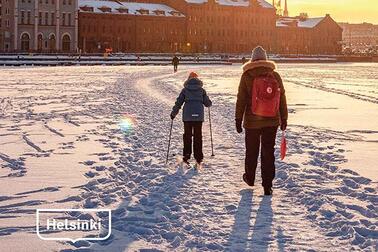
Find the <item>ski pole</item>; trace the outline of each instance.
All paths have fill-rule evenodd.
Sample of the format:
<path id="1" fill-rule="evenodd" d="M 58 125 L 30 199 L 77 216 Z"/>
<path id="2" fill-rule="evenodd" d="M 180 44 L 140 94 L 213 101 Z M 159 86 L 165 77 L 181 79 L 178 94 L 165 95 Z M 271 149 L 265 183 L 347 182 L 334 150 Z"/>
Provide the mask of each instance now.
<path id="1" fill-rule="evenodd" d="M 212 128 L 211 117 L 210 106 L 208 109 L 209 117 L 210 131 L 211 143 L 212 155 L 210 156 L 214 157 L 216 155 L 214 155 L 213 140 Z"/>
<path id="2" fill-rule="evenodd" d="M 169 137 L 169 139 L 167 151 L 166 162 L 166 166 L 168 163 L 169 155 L 171 140 L 172 131 L 173 125 L 173 121 L 174 121 L 172 118 L 171 123 Z"/>

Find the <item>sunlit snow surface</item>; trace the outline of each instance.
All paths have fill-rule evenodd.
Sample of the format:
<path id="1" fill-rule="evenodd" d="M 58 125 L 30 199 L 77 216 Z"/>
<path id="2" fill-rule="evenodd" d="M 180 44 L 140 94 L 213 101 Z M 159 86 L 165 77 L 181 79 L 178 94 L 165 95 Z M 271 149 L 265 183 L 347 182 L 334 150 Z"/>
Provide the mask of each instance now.
<path id="1" fill-rule="evenodd" d="M 86 248 L 97 251 L 134 251 L 140 249 L 156 249 L 164 251 L 185 251 L 189 249 L 200 251 L 322 251 L 377 250 L 378 232 L 377 160 L 378 138 L 378 101 L 377 64 L 282 64 L 277 67 L 284 80 L 289 107 L 288 156 L 284 162 L 277 162 L 277 173 L 273 198 L 263 198 L 259 175 L 253 190 L 242 183 L 244 140 L 234 129 L 234 104 L 241 73 L 240 66 L 182 67 L 176 75 L 170 67 L 103 67 L 2 68 L 0 75 L 0 201 L 0 251 L 26 251 L 34 246 L 39 251 Z M 205 166 L 199 172 L 177 168 L 176 159 L 181 154 L 182 138 L 182 123 L 175 119 L 169 165 L 164 166 L 170 123 L 170 111 L 186 77 L 193 70 L 199 73 L 214 104 L 212 111 L 215 153 L 215 158 L 210 157 L 210 141 L 208 123 L 204 123 Z M 40 241 L 35 234 L 35 208 L 97 208 L 113 208 L 113 234 L 108 241 L 99 243 L 80 242 L 75 244 Z"/>

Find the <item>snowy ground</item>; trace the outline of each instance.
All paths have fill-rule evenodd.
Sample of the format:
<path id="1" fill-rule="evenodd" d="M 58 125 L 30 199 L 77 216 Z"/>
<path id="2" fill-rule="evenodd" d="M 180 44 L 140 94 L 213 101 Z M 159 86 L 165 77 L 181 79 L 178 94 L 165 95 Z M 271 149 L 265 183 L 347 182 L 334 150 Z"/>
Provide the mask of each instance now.
<path id="1" fill-rule="evenodd" d="M 239 66 L 197 68 L 188 66 L 173 75 L 170 67 L 65 67 L 43 68 L 3 68 L 0 74 L 0 201 L 0 251 L 87 251 L 135 251 L 145 249 L 155 249 L 165 251 L 186 251 L 190 249 L 200 251 L 319 251 L 378 250 L 378 179 L 376 151 L 378 147 L 378 77 L 377 64 L 360 64 L 298 65 L 285 64 L 278 66 L 285 81 L 290 112 L 289 154 L 285 162 L 277 162 L 277 176 L 273 198 L 263 197 L 261 187 L 248 188 L 241 180 L 243 169 L 243 136 L 234 133 L 234 101 L 241 70 Z M 187 74 L 193 69 L 199 72 L 214 103 L 212 110 L 216 158 L 211 158 L 208 123 L 204 125 L 206 165 L 199 171 L 177 169 L 173 154 L 167 168 L 164 163 L 169 124 L 169 112 Z M 42 241 L 35 235 L 35 208 L 113 208 L 113 234 L 109 240 L 97 243 L 79 242 L 74 244 Z M 174 125 L 172 151 L 177 156 L 181 153 L 182 125 L 177 119 Z"/>

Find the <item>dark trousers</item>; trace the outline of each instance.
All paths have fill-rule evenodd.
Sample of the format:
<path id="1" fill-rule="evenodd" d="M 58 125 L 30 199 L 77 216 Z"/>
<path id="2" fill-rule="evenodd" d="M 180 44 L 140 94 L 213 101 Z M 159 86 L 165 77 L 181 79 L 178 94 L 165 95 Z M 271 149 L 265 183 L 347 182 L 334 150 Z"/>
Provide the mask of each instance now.
<path id="1" fill-rule="evenodd" d="M 193 137 L 193 141 L 194 157 L 197 162 L 202 162 L 203 158 L 202 145 L 202 122 L 184 122 L 184 133 L 183 138 L 184 144 L 183 155 L 186 160 L 190 159 L 192 152 L 192 139 Z"/>
<path id="2" fill-rule="evenodd" d="M 274 151 L 276 135 L 278 127 L 266 127 L 259 129 L 246 129 L 246 135 L 245 139 L 246 145 L 245 172 L 249 181 L 254 183 L 257 164 L 258 160 L 260 145 L 261 143 L 261 167 L 262 183 L 263 187 L 270 188 L 272 187 L 272 183 L 275 176 L 275 160 Z"/>
<path id="3" fill-rule="evenodd" d="M 177 72 L 178 68 L 178 67 L 179 66 L 174 64 L 174 72 Z"/>

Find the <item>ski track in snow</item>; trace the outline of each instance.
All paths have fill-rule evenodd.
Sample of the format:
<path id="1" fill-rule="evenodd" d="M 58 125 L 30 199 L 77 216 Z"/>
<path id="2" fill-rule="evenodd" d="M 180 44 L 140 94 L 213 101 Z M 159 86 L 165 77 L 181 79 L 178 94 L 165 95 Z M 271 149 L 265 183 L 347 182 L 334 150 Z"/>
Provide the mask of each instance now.
<path id="1" fill-rule="evenodd" d="M 290 82 L 296 85 L 297 85 L 309 88 L 316 89 L 324 91 L 348 96 L 352 98 L 364 101 L 373 103 L 378 104 L 378 98 L 374 97 L 376 96 L 371 96 L 364 94 L 360 94 L 344 90 L 342 90 L 335 88 L 318 85 L 313 84 L 312 82 L 308 83 L 302 81 L 298 81 L 292 80 Z"/>
<path id="2" fill-rule="evenodd" d="M 0 125 L 9 134 L 16 132 L 30 149 L 18 158 L 0 152 L 3 166 L 20 176 L 27 175 L 24 161 L 28 156 L 46 158 L 50 155 L 74 152 L 79 144 L 100 144 L 103 150 L 93 149 L 80 164 L 90 168 L 85 174 L 88 183 L 75 187 L 83 192 L 79 195 L 72 195 L 49 203 L 60 204 L 69 203 L 78 208 L 113 208 L 112 225 L 112 236 L 107 241 L 93 243 L 85 241 L 74 243 L 61 243 L 71 248 L 61 251 L 129 251 L 153 249 L 164 251 L 259 251 L 330 251 L 344 251 L 355 250 L 378 251 L 378 207 L 377 184 L 351 170 L 338 168 L 345 160 L 342 142 L 351 138 L 343 133 L 296 125 L 291 126 L 287 135 L 289 146 L 287 160 L 277 162 L 277 172 L 273 197 L 264 197 L 259 173 L 254 188 L 248 188 L 241 179 L 244 168 L 244 137 L 235 133 L 234 124 L 234 105 L 222 94 L 209 94 L 214 103 L 212 114 L 215 152 L 216 158 L 210 158 L 210 141 L 208 123 L 203 124 L 205 163 L 203 169 L 198 171 L 181 169 L 177 166 L 176 157 L 180 155 L 182 146 L 182 125 L 180 116 L 175 120 L 169 166 L 164 166 L 170 121 L 168 116 L 188 72 L 182 71 L 172 75 L 166 67 L 149 67 L 116 72 L 111 82 L 94 92 L 64 93 L 56 100 L 52 97 L 19 97 L 9 101 L 0 115 L 8 118 L 12 114 L 12 124 Z M 17 214 L 35 214 L 30 207 L 45 204 L 43 199 L 27 200 L 7 205 L 7 201 L 42 192 L 58 192 L 61 187 L 47 187 L 0 198 L 0 219 Z M 21 135 L 25 128 L 36 124 L 60 139 L 53 150 L 34 134 Z M 0 237 L 20 232 L 34 232 L 34 227 L 30 226 L 0 228 Z M 124 131 L 117 125 L 123 117 L 135 118 L 135 126 Z M 62 129 L 66 123 L 71 131 L 79 130 L 92 124 L 97 125 L 76 135 L 75 140 Z M 38 103 L 54 108 L 52 112 L 38 111 Z M 74 107 L 68 110 L 58 103 L 67 103 Z M 75 85 L 67 79 L 66 85 Z M 90 87 L 90 82 L 82 88 Z"/>

